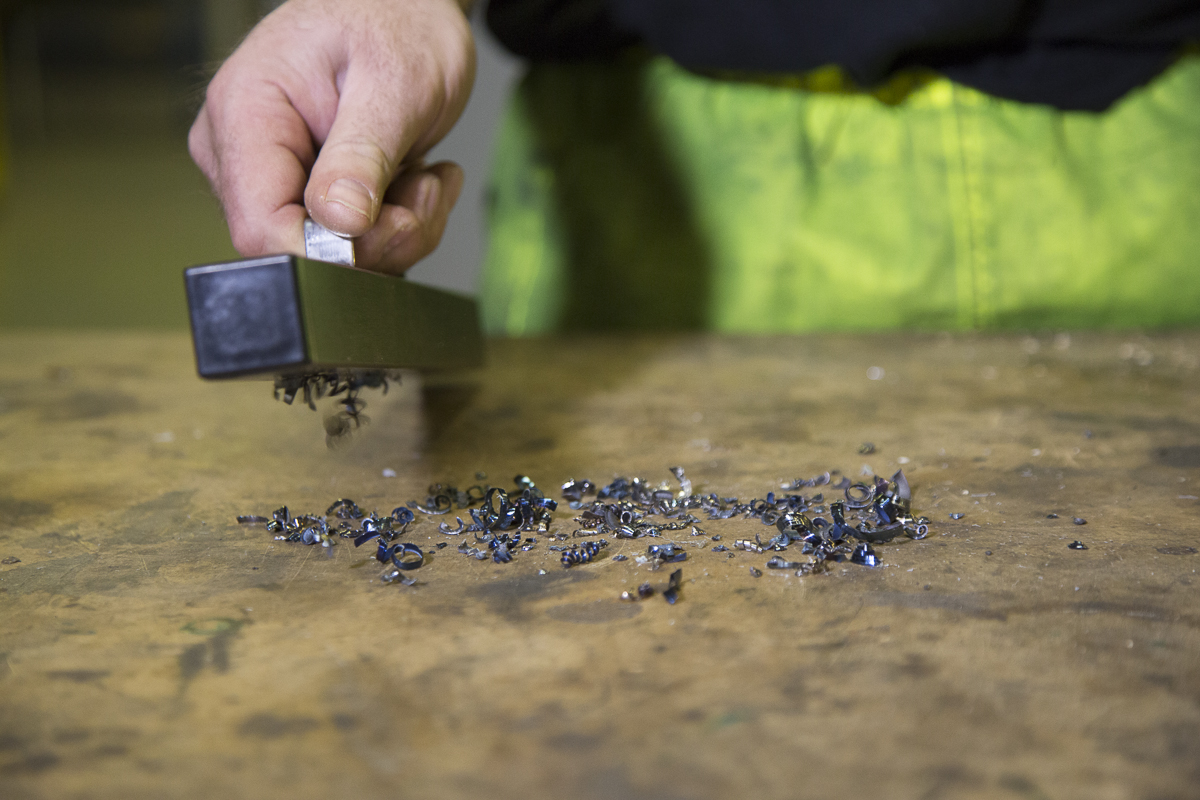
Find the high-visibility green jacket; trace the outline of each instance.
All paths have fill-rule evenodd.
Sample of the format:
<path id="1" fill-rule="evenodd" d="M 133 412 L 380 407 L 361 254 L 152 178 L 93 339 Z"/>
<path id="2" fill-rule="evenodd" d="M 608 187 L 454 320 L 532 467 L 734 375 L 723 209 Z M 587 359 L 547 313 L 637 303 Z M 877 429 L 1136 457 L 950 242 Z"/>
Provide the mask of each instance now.
<path id="1" fill-rule="evenodd" d="M 1068 112 L 991 97 L 936 76 L 906 75 L 874 93 L 854 91 L 833 69 L 796 77 L 755 78 L 690 74 L 667 59 L 642 54 L 615 64 L 535 65 L 519 85 L 501 126 L 489 196 L 491 236 L 482 289 L 486 325 L 491 332 L 520 336 L 562 330 L 690 328 L 751 332 L 831 330 L 1021 328 L 1191 325 L 1200 322 L 1200 57 L 1190 56 L 1104 113 Z"/>

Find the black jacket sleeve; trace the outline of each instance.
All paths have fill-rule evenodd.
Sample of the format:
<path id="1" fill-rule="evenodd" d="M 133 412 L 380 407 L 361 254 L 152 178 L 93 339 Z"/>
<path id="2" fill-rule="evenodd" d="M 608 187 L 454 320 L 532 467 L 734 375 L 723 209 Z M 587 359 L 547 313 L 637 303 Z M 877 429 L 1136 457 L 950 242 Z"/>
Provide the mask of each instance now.
<path id="1" fill-rule="evenodd" d="M 1147 82 L 1162 71 L 1188 42 L 1200 41 L 1200 3 L 1195 0 L 785 0 L 491 0 L 487 18 L 502 42 L 519 54 L 535 59 L 603 58 L 639 42 L 691 69 L 795 72 L 838 63 L 858 83 L 869 88 L 906 67 L 926 67 L 994 95 L 1068 109 L 1103 110 L 1131 89 Z"/>

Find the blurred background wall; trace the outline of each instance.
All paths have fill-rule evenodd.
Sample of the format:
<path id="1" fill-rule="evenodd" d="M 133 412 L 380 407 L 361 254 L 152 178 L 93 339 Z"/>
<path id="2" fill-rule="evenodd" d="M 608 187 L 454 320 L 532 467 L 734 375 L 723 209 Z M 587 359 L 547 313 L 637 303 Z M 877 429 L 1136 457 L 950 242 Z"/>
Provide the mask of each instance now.
<path id="1" fill-rule="evenodd" d="M 187 328 L 181 272 L 186 266 L 236 257 L 213 195 L 186 152 L 186 132 L 201 100 L 206 79 L 250 27 L 276 4 L 270 0 L 0 0 L 0 44 L 4 77 L 2 181 L 0 185 L 0 327 Z M 480 66 L 474 92 L 462 121 L 430 156 L 458 161 L 467 172 L 466 186 L 438 252 L 409 272 L 414 280 L 473 293 L 485 245 L 484 196 L 493 135 L 506 95 L 521 66 L 488 36 L 477 13 L 475 21 Z"/>

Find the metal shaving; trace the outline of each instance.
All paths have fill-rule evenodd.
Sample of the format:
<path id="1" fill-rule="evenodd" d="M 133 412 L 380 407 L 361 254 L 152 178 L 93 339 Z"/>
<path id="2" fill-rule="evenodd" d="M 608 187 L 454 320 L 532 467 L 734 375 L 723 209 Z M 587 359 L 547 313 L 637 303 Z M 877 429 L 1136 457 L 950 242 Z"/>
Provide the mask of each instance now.
<path id="1" fill-rule="evenodd" d="M 673 572 L 670 577 L 668 587 L 663 594 L 664 598 L 670 604 L 675 604 L 679 598 L 679 593 L 682 587 L 682 568 Z"/>

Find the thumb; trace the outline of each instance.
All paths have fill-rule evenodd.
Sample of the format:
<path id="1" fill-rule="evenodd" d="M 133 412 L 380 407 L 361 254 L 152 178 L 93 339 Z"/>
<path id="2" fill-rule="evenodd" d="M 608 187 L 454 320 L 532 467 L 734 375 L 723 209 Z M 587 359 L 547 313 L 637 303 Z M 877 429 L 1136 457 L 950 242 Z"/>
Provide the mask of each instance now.
<path id="1" fill-rule="evenodd" d="M 380 81 L 361 74 L 355 75 L 348 71 L 339 100 L 335 119 L 311 171 L 305 193 L 305 204 L 312 218 L 335 233 L 357 237 L 371 229 L 378 217 L 385 193 L 419 132 L 419 127 L 411 116 L 412 107 L 401 99 L 379 89 Z"/>

